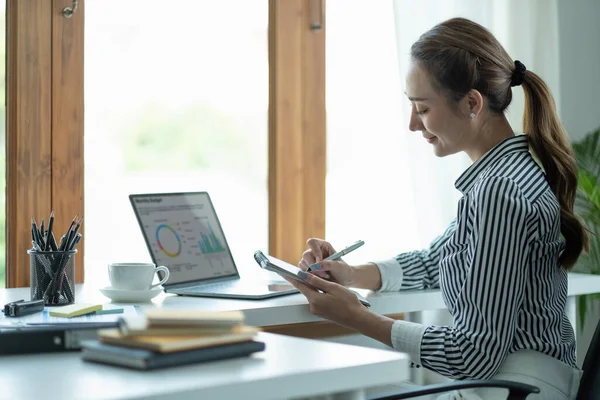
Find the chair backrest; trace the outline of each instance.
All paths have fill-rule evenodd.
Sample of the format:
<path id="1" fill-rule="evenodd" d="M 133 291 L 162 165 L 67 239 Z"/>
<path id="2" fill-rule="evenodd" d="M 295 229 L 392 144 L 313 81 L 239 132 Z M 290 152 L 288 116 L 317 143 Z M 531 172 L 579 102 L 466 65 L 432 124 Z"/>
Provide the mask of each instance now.
<path id="1" fill-rule="evenodd" d="M 576 400 L 595 400 L 600 399 L 600 322 L 599 320 L 585 357 L 583 365 L 583 373 L 581 379 L 577 397 Z"/>

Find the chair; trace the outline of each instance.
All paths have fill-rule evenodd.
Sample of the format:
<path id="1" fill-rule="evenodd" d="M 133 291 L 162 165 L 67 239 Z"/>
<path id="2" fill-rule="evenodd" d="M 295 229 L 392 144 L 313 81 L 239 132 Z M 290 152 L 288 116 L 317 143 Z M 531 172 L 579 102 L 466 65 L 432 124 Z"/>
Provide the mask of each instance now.
<path id="1" fill-rule="evenodd" d="M 371 400 L 393 400 L 408 399 L 423 395 L 433 394 L 462 389 L 490 387 L 502 388 L 509 389 L 507 400 L 525 400 L 529 394 L 540 392 L 539 388 L 535 386 L 517 382 L 501 380 L 464 380 L 447 383 L 426 386 L 415 389 L 409 389 L 400 393 L 391 393 L 386 395 L 368 398 Z M 576 400 L 596 400 L 600 399 L 600 320 L 597 325 L 592 339 L 586 354 L 583 365 L 583 372 L 580 383 Z"/>
<path id="2" fill-rule="evenodd" d="M 600 399 L 600 322 L 599 320 L 585 357 L 583 365 L 583 372 L 580 383 L 576 400 L 596 400 Z"/>
<path id="3" fill-rule="evenodd" d="M 376 397 L 370 397 L 369 400 L 393 400 L 408 399 L 420 396 L 446 392 L 462 389 L 491 387 L 496 388 L 505 388 L 509 390 L 507 400 L 525 400 L 530 393 L 540 393 L 539 388 L 535 386 L 518 382 L 502 380 L 464 380 L 424 386 L 417 389 L 410 389 L 397 393 L 384 394 L 383 396 L 379 395 Z"/>

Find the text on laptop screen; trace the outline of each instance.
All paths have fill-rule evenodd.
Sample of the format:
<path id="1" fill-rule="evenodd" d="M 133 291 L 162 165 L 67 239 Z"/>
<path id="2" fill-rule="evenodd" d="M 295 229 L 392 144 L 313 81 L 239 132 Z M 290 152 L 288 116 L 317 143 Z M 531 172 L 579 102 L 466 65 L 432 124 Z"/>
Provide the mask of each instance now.
<path id="1" fill-rule="evenodd" d="M 206 193 L 183 193 L 181 194 L 151 195 L 136 196 L 132 199 L 146 240 L 156 264 L 167 266 L 170 272 L 169 284 L 233 275 L 237 273 L 233 260 L 219 222 L 209 197 Z"/>

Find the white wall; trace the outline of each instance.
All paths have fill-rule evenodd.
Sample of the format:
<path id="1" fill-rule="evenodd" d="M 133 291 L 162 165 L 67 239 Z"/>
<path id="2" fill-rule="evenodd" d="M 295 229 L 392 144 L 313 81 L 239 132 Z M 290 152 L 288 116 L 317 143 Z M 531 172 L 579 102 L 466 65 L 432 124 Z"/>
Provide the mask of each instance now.
<path id="1" fill-rule="evenodd" d="M 560 69 L 560 112 L 563 123 L 573 140 L 577 140 L 581 138 L 587 133 L 600 127 L 600 0 L 560 0 L 558 4 Z"/>
<path id="2" fill-rule="evenodd" d="M 560 106 L 559 111 L 562 120 L 572 140 L 579 140 L 587 133 L 600 127 L 600 0 L 559 0 L 558 5 L 560 64 Z M 578 351 L 578 363 L 582 364 L 597 322 L 600 317 L 600 302 L 587 314 L 586 325 L 583 330 L 579 330 L 577 335 Z"/>

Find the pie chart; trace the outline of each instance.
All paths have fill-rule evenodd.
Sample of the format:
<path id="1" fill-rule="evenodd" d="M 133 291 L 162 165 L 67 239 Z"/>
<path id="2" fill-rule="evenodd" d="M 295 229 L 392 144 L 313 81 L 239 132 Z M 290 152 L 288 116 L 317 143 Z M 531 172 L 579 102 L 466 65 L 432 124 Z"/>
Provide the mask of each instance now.
<path id="1" fill-rule="evenodd" d="M 178 256 L 181 252 L 182 248 L 181 240 L 179 236 L 175 230 L 170 226 L 166 224 L 160 224 L 156 230 L 156 241 L 158 246 L 164 254 L 168 256 L 173 258 Z"/>

